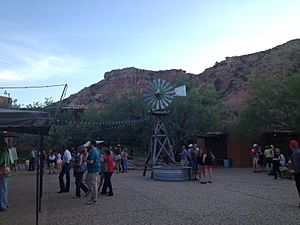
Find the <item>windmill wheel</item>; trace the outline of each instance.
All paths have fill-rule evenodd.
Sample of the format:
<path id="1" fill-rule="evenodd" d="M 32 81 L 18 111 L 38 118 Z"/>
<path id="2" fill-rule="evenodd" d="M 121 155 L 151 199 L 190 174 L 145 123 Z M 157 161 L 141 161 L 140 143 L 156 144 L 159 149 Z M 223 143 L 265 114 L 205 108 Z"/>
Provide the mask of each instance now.
<path id="1" fill-rule="evenodd" d="M 144 100 L 147 105 L 153 110 L 158 111 L 162 110 L 169 106 L 169 105 L 172 101 L 174 97 L 174 89 L 170 83 L 164 80 L 158 79 L 157 80 L 153 80 L 146 88 L 144 94 Z"/>

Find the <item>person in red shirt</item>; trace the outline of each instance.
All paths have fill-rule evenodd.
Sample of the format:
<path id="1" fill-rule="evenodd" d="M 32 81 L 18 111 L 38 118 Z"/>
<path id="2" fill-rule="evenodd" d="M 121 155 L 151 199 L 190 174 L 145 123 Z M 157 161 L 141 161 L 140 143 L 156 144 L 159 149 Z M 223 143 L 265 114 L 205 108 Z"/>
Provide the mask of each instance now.
<path id="1" fill-rule="evenodd" d="M 113 173 L 114 164 L 113 159 L 111 155 L 109 150 L 105 150 L 104 163 L 106 163 L 106 170 L 104 174 L 105 178 L 104 179 L 104 183 L 102 189 L 101 194 L 109 196 L 113 196 L 113 191 L 111 182 L 111 178 Z M 108 194 L 107 192 L 107 187 L 109 190 Z"/>

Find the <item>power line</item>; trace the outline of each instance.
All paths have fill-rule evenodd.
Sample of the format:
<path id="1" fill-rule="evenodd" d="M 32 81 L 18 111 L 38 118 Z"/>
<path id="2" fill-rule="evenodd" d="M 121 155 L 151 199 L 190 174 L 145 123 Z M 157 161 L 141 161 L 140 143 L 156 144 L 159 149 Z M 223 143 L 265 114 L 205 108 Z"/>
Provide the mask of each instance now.
<path id="1" fill-rule="evenodd" d="M 52 85 L 36 86 L 13 86 L 1 87 L 0 85 L 0 89 L 36 89 L 41 88 L 45 88 L 58 87 L 67 85 L 65 84 L 54 84 L 56 85 Z"/>

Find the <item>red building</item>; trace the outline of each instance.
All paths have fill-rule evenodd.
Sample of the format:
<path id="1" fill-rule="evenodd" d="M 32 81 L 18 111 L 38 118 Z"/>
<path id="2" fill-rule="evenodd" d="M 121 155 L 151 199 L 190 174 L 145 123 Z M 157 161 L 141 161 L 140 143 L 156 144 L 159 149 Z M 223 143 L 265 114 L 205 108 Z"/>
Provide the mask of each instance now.
<path id="1" fill-rule="evenodd" d="M 198 135 L 197 142 L 198 146 L 202 148 L 210 149 L 216 157 L 218 164 L 222 164 L 224 159 L 230 159 L 231 165 L 235 167 L 247 167 L 251 166 L 250 153 L 251 146 L 255 143 L 262 147 L 263 151 L 267 145 L 273 145 L 279 148 L 286 158 L 290 158 L 289 157 L 291 153 L 288 147 L 288 142 L 292 139 L 300 140 L 299 138 L 299 134 L 289 131 L 273 131 L 271 132 L 267 132 L 263 135 L 252 139 L 245 139 L 238 137 L 232 133 L 216 132 L 209 132 L 202 134 Z"/>

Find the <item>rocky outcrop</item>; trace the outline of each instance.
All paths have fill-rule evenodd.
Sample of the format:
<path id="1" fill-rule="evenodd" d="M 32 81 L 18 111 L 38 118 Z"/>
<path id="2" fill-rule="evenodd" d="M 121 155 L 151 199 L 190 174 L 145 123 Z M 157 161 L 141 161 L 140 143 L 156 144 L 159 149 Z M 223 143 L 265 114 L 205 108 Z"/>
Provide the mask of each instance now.
<path id="1" fill-rule="evenodd" d="M 85 107 L 102 108 L 111 98 L 117 94 L 124 93 L 134 87 L 138 87 L 142 93 L 146 85 L 152 80 L 160 78 L 161 79 L 167 80 L 173 84 L 178 78 L 186 76 L 194 76 L 187 73 L 183 70 L 170 70 L 154 71 L 139 69 L 132 67 L 131 68 L 119 69 L 110 71 L 105 73 L 104 79 L 97 83 L 85 88 L 78 93 L 71 96 L 65 100 L 64 105 L 66 106 Z"/>
<path id="2" fill-rule="evenodd" d="M 187 73 L 183 70 L 170 70 L 154 71 L 139 69 L 133 67 L 129 68 L 113 70 L 104 74 L 104 79 L 99 82 L 81 90 L 79 93 L 72 95 L 64 101 L 64 105 L 69 106 L 90 107 L 101 108 L 116 94 L 123 93 L 135 86 L 142 92 L 149 81 L 158 78 L 167 80 L 173 84 L 179 78 L 187 76 L 198 81 L 200 88 L 206 88 L 211 86 L 216 88 L 219 98 L 223 101 L 226 113 L 229 119 L 235 117 L 239 112 L 243 106 L 244 100 L 248 93 L 250 80 L 254 77 L 259 76 L 278 76 L 285 75 L 289 72 L 300 73 L 300 39 L 295 39 L 284 44 L 268 50 L 252 54 L 240 56 L 228 57 L 223 61 L 217 63 L 212 67 L 207 69 L 202 73 L 197 75 Z"/>
<path id="3" fill-rule="evenodd" d="M 259 76 L 266 76 L 273 77 L 286 75 L 288 72 L 299 73 L 300 76 L 300 39 L 296 39 L 288 42 L 287 43 L 268 50 L 252 54 L 232 57 L 227 57 L 226 60 L 216 63 L 213 67 L 206 69 L 203 73 L 199 74 L 198 79 L 200 88 L 205 88 L 209 86 L 214 86 L 216 89 L 220 98 L 224 104 L 226 113 L 233 119 L 240 111 L 243 106 L 244 101 L 250 87 L 250 80 Z"/>

